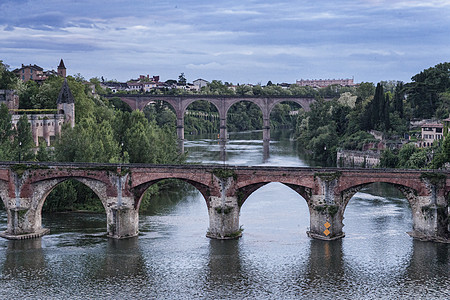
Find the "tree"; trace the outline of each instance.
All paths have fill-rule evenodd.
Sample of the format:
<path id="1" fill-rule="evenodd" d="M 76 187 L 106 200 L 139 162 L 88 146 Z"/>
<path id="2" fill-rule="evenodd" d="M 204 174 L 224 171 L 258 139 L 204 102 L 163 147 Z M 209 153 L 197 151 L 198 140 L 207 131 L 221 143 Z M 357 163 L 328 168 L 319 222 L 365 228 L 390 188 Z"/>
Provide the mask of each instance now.
<path id="1" fill-rule="evenodd" d="M 0 89 L 15 89 L 18 82 L 18 79 L 16 75 L 12 72 L 8 70 L 9 66 L 5 64 L 4 64 L 2 60 L 0 60 Z"/>
<path id="2" fill-rule="evenodd" d="M 184 73 L 183 72 L 179 75 L 178 80 L 178 84 L 181 85 L 186 85 L 187 81 Z"/>
<path id="3" fill-rule="evenodd" d="M 388 93 L 386 93 L 385 98 L 384 106 L 384 110 L 383 114 L 384 114 L 382 122 L 383 121 L 384 123 L 384 131 L 386 132 L 391 128 L 390 117 L 390 98 Z"/>
<path id="4" fill-rule="evenodd" d="M 367 82 L 361 82 L 356 91 L 356 95 L 362 99 L 363 101 L 374 95 L 375 91 L 375 87 L 373 83 Z"/>
<path id="5" fill-rule="evenodd" d="M 52 157 L 51 152 L 47 146 L 45 142 L 46 141 L 40 140 L 38 150 L 36 154 L 36 160 L 41 162 L 52 161 Z"/>
<path id="6" fill-rule="evenodd" d="M 398 155 L 399 159 L 398 166 L 401 168 L 407 168 L 408 164 L 408 161 L 413 154 L 417 151 L 417 149 L 414 144 L 410 144 L 412 143 L 404 145 L 400 150 Z"/>
<path id="7" fill-rule="evenodd" d="M 413 82 L 409 83 L 405 85 L 408 96 L 408 100 L 412 105 L 414 117 L 425 118 L 431 118 L 435 113 L 436 109 L 440 106 L 441 100 L 439 94 L 447 91 L 450 87 L 450 62 L 438 64 L 434 67 L 427 69 L 412 77 Z"/>
<path id="8" fill-rule="evenodd" d="M 12 147 L 12 137 L 13 133 L 11 120 L 11 116 L 6 105 L 3 102 L 0 106 L 0 160 L 6 161 L 14 159 L 14 155 Z"/>
<path id="9" fill-rule="evenodd" d="M 2 144 L 5 142 L 9 142 L 9 140 L 13 132 L 12 130 L 11 115 L 6 105 L 7 104 L 2 103 L 0 106 L 0 143 Z"/>
<path id="10" fill-rule="evenodd" d="M 399 82 L 395 88 L 393 103 L 394 107 L 394 112 L 398 112 L 399 117 L 403 119 L 404 111 L 403 105 L 404 95 L 405 94 L 404 89 L 403 82 Z"/>
<path id="11" fill-rule="evenodd" d="M 387 149 L 383 151 L 380 159 L 380 167 L 385 168 L 396 168 L 398 163 L 398 156 L 389 149 Z"/>
<path id="12" fill-rule="evenodd" d="M 26 115 L 22 115 L 19 119 L 17 125 L 17 129 L 14 138 L 14 143 L 13 143 L 16 155 L 16 160 L 21 160 L 28 161 L 35 157 L 32 150 L 34 147 L 34 143 L 30 125 L 28 119 Z"/>

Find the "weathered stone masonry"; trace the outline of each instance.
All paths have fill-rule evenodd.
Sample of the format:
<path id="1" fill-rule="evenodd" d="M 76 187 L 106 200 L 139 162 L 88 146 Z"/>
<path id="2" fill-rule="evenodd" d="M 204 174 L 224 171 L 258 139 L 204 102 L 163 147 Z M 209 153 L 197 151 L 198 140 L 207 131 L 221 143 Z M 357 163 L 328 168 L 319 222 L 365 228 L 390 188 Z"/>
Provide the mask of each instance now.
<path id="1" fill-rule="evenodd" d="M 271 182 L 280 182 L 290 187 L 306 200 L 310 214 L 310 227 L 308 233 L 309 237 L 327 240 L 339 239 L 344 236 L 343 221 L 345 209 L 352 196 L 363 187 L 374 182 L 386 182 L 394 185 L 404 194 L 411 207 L 413 220 L 413 231 L 409 234 L 416 238 L 445 242 L 450 241 L 449 214 L 450 175 L 448 171 L 437 172 L 414 170 L 292 168 L 268 167 L 228 167 L 193 165 L 138 165 L 84 164 L 18 164 L 12 163 L 0 165 L 0 194 L 8 214 L 8 229 L 0 235 L 11 239 L 34 238 L 49 232 L 41 225 L 41 213 L 44 202 L 49 193 L 60 183 L 70 178 L 81 182 L 93 190 L 101 200 L 107 216 L 106 230 L 109 237 L 121 239 L 138 235 L 138 211 L 144 192 L 153 184 L 161 180 L 171 178 L 183 180 L 195 186 L 202 194 L 208 209 L 209 219 L 208 237 L 220 239 L 238 238 L 242 233 L 239 223 L 240 209 L 250 195 L 260 187 Z"/>

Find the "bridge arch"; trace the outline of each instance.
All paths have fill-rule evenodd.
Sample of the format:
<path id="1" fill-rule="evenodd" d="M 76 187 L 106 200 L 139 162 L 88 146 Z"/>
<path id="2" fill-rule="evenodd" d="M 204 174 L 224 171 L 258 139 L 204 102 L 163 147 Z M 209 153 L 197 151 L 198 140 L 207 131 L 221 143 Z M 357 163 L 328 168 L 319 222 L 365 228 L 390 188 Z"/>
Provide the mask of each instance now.
<path id="1" fill-rule="evenodd" d="M 200 131 L 205 128 L 205 125 L 208 126 L 212 123 L 212 127 L 206 128 L 210 130 L 207 132 L 219 132 L 220 120 L 220 116 L 218 108 L 213 102 L 206 100 L 199 99 L 191 102 L 186 108 L 184 112 L 184 119 L 185 131 L 189 133 L 195 132 L 196 133 L 207 133 Z M 193 120 L 192 125 L 195 127 L 187 128 L 186 124 L 188 119 Z M 199 125 L 200 128 L 194 126 Z"/>
<path id="2" fill-rule="evenodd" d="M 180 180 L 185 182 L 188 183 L 194 187 L 201 193 L 204 198 L 206 203 L 208 204 L 209 202 L 208 195 L 209 197 L 208 187 L 200 183 L 188 179 L 182 178 L 172 177 L 170 178 L 162 178 L 150 181 L 147 182 L 135 188 L 136 193 L 135 204 L 135 210 L 139 210 L 141 204 L 145 193 L 151 186 L 163 180 L 170 179 Z"/>
<path id="3" fill-rule="evenodd" d="M 374 234 L 381 234 L 394 229 L 391 225 L 395 225 L 395 231 L 401 233 L 420 230 L 423 221 L 422 217 L 423 211 L 422 206 L 415 197 L 417 197 L 416 191 L 408 187 L 383 181 L 377 181 L 357 186 L 353 189 L 347 191 L 347 197 L 343 199 L 342 209 L 338 210 L 337 214 L 341 220 L 349 220 L 346 225 L 349 225 L 350 232 L 360 234 L 362 229 L 367 227 L 365 225 L 371 224 L 375 226 L 375 230 Z M 390 222 L 384 221 L 380 227 L 377 223 L 373 223 L 377 218 L 390 219 Z M 358 205 L 363 206 L 358 209 L 357 215 L 353 207 L 358 207 Z M 367 212 L 361 216 L 361 210 Z M 364 193 L 356 196 L 357 192 Z M 401 217 L 401 220 L 395 220 Z"/>
<path id="4" fill-rule="evenodd" d="M 253 182 L 248 182 L 240 185 L 237 191 L 238 200 L 241 207 L 250 196 L 259 189 L 264 186 L 270 183 L 280 183 L 288 187 L 294 191 L 302 197 L 308 203 L 310 199 L 311 195 L 312 189 L 305 186 L 297 185 L 299 184 L 293 181 L 286 180 L 284 181 L 279 181 L 257 182 L 259 181 Z"/>
<path id="5" fill-rule="evenodd" d="M 298 104 L 303 110 L 308 111 L 310 110 L 310 105 L 313 101 L 308 99 L 296 98 L 273 98 L 270 102 L 268 106 L 268 111 L 269 117 L 276 105 L 288 102 L 292 102 Z"/>
<path id="6" fill-rule="evenodd" d="M 54 189 L 62 183 L 71 180 L 77 181 L 81 183 L 93 191 L 100 200 L 105 210 L 107 210 L 108 206 L 108 196 L 107 189 L 106 185 L 102 182 L 94 179 L 76 176 L 72 177 L 66 176 L 68 177 L 55 178 L 51 178 L 41 181 L 40 182 L 41 187 L 35 195 L 35 201 L 38 202 L 34 204 L 38 211 L 42 211 L 43 206 L 47 198 Z"/>
<path id="7" fill-rule="evenodd" d="M 245 131 L 253 129 L 263 129 L 264 123 L 264 111 L 260 104 L 254 101 L 247 99 L 244 98 L 240 99 L 235 99 L 229 102 L 224 113 L 224 118 L 226 119 L 226 123 L 224 124 L 226 128 L 226 133 L 228 130 L 235 131 Z M 237 128 L 232 128 L 230 123 L 238 124 Z M 243 113 L 234 113 L 233 110 L 237 110 Z"/>
<path id="8" fill-rule="evenodd" d="M 341 191 L 341 199 L 343 207 L 343 214 L 349 202 L 357 192 L 358 192 L 362 189 L 375 183 L 384 183 L 394 187 L 400 192 L 401 192 L 408 202 L 411 208 L 415 207 L 417 202 L 416 199 L 418 192 L 415 188 L 404 184 L 395 183 L 385 180 L 379 180 L 381 181 L 373 180 L 368 180 L 370 181 L 353 186 Z"/>

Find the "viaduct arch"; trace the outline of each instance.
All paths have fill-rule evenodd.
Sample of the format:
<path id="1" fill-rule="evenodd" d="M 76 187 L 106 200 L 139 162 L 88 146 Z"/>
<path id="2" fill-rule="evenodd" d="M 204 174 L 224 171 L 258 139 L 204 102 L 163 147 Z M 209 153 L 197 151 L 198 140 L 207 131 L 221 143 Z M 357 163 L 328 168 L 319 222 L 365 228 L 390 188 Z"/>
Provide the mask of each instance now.
<path id="1" fill-rule="evenodd" d="M 428 240 L 450 242 L 450 171 L 375 169 L 261 167 L 198 165 L 146 165 L 128 164 L 38 163 L 32 164 L 0 163 L 0 196 L 4 202 L 8 217 L 8 227 L 0 236 L 12 239 L 34 238 L 47 233 L 48 229 L 42 228 L 41 219 L 41 212 L 44 201 L 50 191 L 63 181 L 71 178 L 79 181 L 91 188 L 99 197 L 103 204 L 107 217 L 107 235 L 113 238 L 126 238 L 138 235 L 138 214 L 140 202 L 146 189 L 160 180 L 173 178 L 183 180 L 192 184 L 199 190 L 205 199 L 209 217 L 208 237 L 219 239 L 228 239 L 240 236 L 239 213 L 249 195 L 264 185 L 271 182 L 280 182 L 290 187 L 306 200 L 310 214 L 310 229 L 307 234 L 313 238 L 328 240 L 343 238 L 343 218 L 346 207 L 351 197 L 364 186 L 376 182 L 384 182 L 394 185 L 405 195 L 411 206 L 413 219 L 413 237 Z"/>
<path id="2" fill-rule="evenodd" d="M 227 138 L 227 112 L 233 104 L 243 101 L 248 101 L 255 104 L 261 109 L 263 117 L 263 140 L 267 142 L 270 141 L 270 114 L 276 105 L 283 102 L 293 102 L 298 104 L 306 111 L 310 111 L 310 105 L 317 100 L 312 97 L 304 97 L 286 96 L 274 97 L 226 96 L 198 95 L 185 95 L 181 96 L 159 95 L 150 95 L 134 94 L 122 95 L 111 94 L 104 96 L 110 98 L 117 97 L 130 106 L 134 110 L 143 110 L 150 102 L 157 101 L 164 101 L 171 105 L 175 111 L 177 119 L 177 136 L 181 144 L 184 139 L 184 114 L 188 106 L 193 102 L 201 100 L 212 103 L 218 110 L 220 121 L 220 130 L 219 137 L 222 142 L 225 142 Z M 325 98 L 326 102 L 332 98 Z"/>

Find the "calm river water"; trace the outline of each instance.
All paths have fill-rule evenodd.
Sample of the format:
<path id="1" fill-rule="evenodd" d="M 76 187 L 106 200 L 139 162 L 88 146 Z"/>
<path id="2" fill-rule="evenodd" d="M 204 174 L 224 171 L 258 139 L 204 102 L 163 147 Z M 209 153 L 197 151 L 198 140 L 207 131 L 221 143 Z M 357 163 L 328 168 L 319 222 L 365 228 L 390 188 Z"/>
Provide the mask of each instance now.
<path id="1" fill-rule="evenodd" d="M 175 191 L 169 192 L 156 200 L 150 214 L 140 216 L 140 234 L 138 238 L 117 241 L 105 238 L 106 220 L 105 215 L 72 213 L 44 215 L 42 224 L 51 230 L 51 234 L 39 239 L 24 241 L 0 240 L 0 299 L 244 299 L 450 299 L 450 245 L 415 241 L 406 234 L 412 227 L 411 211 L 407 202 L 396 190 L 384 185 L 374 185 L 356 194 L 348 205 L 344 219 L 346 238 L 331 242 L 312 240 L 306 236 L 309 219 L 308 209 L 304 199 L 283 184 L 271 183 L 257 190 L 242 206 L 240 221 L 244 229 L 243 237 L 239 240 L 219 241 L 206 238 L 208 219 L 205 201 L 197 190 L 189 189 L 180 194 Z M 225 161 L 216 140 L 197 137 L 185 143 L 191 161 L 201 161 L 207 163 L 250 165 L 300 166 L 312 165 L 297 154 L 295 145 L 285 136 L 276 136 L 270 146 L 270 156 L 264 155 L 261 133 L 231 135 L 231 141 L 227 144 Z M 0 231 L 6 228 L 6 216 L 3 210 L 0 214 Z"/>

